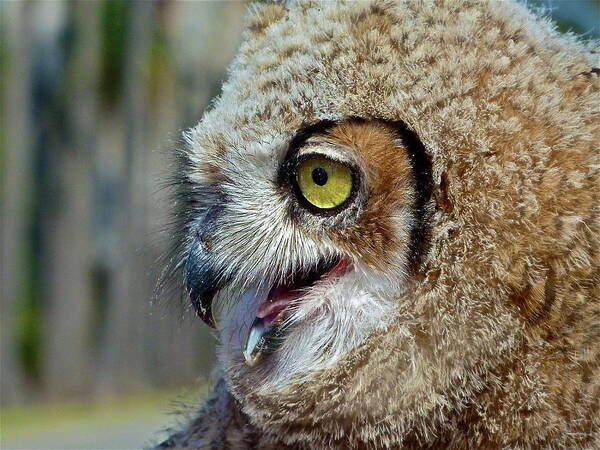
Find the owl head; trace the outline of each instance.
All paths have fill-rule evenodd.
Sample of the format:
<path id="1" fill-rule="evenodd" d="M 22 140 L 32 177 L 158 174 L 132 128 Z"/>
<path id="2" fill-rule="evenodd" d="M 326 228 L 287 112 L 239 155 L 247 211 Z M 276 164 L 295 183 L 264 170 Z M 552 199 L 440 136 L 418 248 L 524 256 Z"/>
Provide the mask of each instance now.
<path id="1" fill-rule="evenodd" d="M 498 411 L 520 402 L 525 409 L 553 408 L 553 402 L 572 395 L 565 380 L 584 376 L 576 369 L 598 352 L 598 199 L 599 85 L 590 51 L 572 38 L 562 37 L 515 2 L 469 1 L 373 2 L 294 2 L 257 6 L 250 16 L 243 43 L 220 95 L 197 127 L 187 133 L 182 186 L 186 219 L 182 242 L 182 268 L 189 297 L 199 316 L 217 330 L 219 364 L 231 392 L 254 423 L 275 433 L 284 429 L 287 443 L 298 442 L 317 432 L 332 442 L 339 436 L 391 446 L 411 437 L 425 443 L 428 435 L 459 423 L 448 420 L 487 395 L 496 400 L 509 390 L 514 398 L 494 403 Z M 591 397 L 581 387 L 582 406 Z"/>

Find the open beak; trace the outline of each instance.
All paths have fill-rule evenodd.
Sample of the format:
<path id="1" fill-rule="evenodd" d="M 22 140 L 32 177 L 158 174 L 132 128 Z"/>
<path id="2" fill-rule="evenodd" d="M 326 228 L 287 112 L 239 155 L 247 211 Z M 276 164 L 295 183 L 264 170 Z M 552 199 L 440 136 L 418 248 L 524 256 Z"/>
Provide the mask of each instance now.
<path id="1" fill-rule="evenodd" d="M 320 261 L 322 262 L 310 270 L 303 273 L 289 273 L 286 282 L 275 284 L 271 287 L 263 301 L 258 307 L 243 350 L 243 355 L 248 366 L 255 366 L 268 354 L 274 350 L 281 344 L 286 332 L 286 323 L 285 319 L 292 309 L 302 301 L 315 285 L 340 276 L 346 273 L 350 266 L 349 260 L 342 256 Z"/>
<path id="2" fill-rule="evenodd" d="M 287 274 L 284 282 L 274 284 L 264 293 L 265 297 L 261 301 L 256 312 L 243 350 L 243 354 L 247 365 L 254 366 L 280 345 L 284 337 L 286 329 L 286 318 L 295 305 L 302 301 L 306 294 L 310 292 L 315 285 L 341 276 L 349 270 L 350 266 L 349 260 L 343 256 L 339 255 L 331 258 L 325 258 L 318 264 L 308 270 Z M 216 328 L 212 313 L 212 303 L 215 295 L 229 280 L 224 278 L 220 269 L 214 265 L 214 259 L 203 247 L 199 239 L 193 242 L 190 246 L 185 266 L 185 284 L 192 304 L 198 316 L 212 328 Z"/>

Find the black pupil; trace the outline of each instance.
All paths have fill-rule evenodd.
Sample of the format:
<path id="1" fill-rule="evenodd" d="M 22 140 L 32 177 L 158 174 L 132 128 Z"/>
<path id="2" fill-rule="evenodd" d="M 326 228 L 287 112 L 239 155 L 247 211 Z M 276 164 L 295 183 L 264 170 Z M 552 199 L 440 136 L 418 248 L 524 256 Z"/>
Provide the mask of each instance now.
<path id="1" fill-rule="evenodd" d="M 315 184 L 322 186 L 326 184 L 328 180 L 328 175 L 326 171 L 322 168 L 318 167 L 312 170 L 312 178 Z"/>

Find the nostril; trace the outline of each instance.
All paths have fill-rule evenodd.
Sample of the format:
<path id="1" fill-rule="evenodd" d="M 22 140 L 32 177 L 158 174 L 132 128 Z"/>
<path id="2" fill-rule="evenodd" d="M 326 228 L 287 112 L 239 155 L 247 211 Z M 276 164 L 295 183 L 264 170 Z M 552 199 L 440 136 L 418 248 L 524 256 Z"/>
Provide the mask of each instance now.
<path id="1" fill-rule="evenodd" d="M 195 233 L 195 237 L 203 251 L 209 252 L 211 248 L 212 244 L 211 240 L 206 229 L 201 229 L 203 230 L 198 229 Z"/>
<path id="2" fill-rule="evenodd" d="M 222 211 L 220 204 L 216 204 L 208 208 L 202 218 L 195 231 L 195 237 L 198 242 L 204 251 L 210 251 L 213 243 L 212 236 L 214 232 L 219 218 Z"/>

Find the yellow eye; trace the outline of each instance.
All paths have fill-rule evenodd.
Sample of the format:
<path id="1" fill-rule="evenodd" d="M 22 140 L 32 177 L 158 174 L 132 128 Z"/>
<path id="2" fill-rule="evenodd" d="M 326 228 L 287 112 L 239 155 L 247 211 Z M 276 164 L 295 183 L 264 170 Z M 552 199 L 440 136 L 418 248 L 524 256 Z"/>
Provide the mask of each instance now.
<path id="1" fill-rule="evenodd" d="M 345 165 L 336 161 L 320 156 L 311 156 L 300 161 L 297 168 L 297 182 L 300 192 L 307 201 L 314 206 L 323 209 L 331 209 L 339 206 L 349 198 L 352 192 L 353 184 L 353 177 L 351 169 Z"/>

